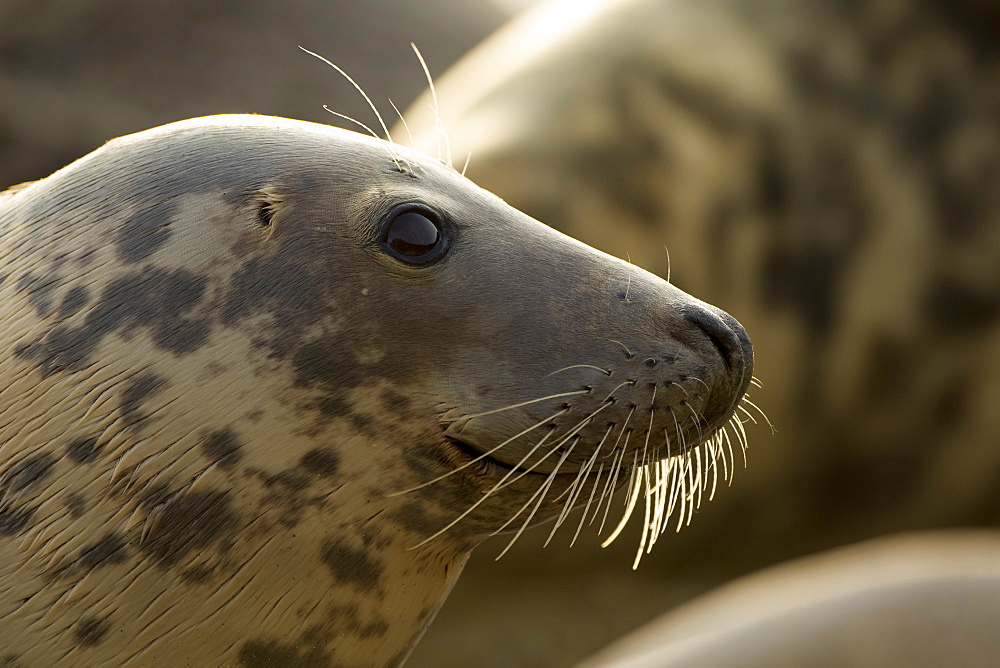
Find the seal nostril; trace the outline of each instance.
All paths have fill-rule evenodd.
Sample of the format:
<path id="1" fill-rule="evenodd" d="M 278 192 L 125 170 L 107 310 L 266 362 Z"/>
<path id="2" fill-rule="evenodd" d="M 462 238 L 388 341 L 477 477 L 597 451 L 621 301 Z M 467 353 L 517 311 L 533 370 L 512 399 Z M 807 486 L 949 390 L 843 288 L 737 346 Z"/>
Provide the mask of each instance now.
<path id="1" fill-rule="evenodd" d="M 734 330 L 720 317 L 706 310 L 699 310 L 692 313 L 685 314 L 684 319 L 699 328 L 717 350 L 728 371 L 732 372 L 735 367 L 741 365 L 745 346 Z M 735 324 L 735 319 L 729 318 Z"/>

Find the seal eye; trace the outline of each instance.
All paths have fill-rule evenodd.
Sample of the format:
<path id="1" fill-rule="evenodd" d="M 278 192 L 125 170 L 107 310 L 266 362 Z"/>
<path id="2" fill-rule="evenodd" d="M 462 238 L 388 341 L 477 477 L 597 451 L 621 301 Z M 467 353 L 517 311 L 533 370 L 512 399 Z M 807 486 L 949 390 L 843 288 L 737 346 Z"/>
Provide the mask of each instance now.
<path id="1" fill-rule="evenodd" d="M 391 255 L 404 262 L 411 264 L 425 264 L 438 259 L 444 246 L 439 222 L 423 211 L 409 210 L 395 215 L 389 222 L 386 228 L 384 244 Z"/>

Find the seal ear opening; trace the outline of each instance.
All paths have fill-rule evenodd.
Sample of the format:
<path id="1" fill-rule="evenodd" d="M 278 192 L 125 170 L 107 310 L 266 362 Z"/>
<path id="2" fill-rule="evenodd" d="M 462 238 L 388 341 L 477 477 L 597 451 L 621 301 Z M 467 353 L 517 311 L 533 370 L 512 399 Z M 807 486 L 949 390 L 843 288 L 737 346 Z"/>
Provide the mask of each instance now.
<path id="1" fill-rule="evenodd" d="M 252 200 L 256 213 L 255 227 L 263 232 L 268 239 L 274 234 L 276 227 L 275 218 L 284 202 L 283 198 L 274 187 L 267 186 L 254 193 Z"/>

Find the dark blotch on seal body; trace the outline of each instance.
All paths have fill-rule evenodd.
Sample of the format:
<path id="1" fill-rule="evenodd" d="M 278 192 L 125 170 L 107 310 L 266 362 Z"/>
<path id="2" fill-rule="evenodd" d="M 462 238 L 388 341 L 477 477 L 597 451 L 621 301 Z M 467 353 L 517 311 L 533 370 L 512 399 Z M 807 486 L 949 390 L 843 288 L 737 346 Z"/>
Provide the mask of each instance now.
<path id="1" fill-rule="evenodd" d="M 671 455 L 680 460 L 728 420 L 750 381 L 753 351 L 734 319 L 649 274 L 548 229 L 426 156 L 343 130 L 264 116 L 220 116 L 177 123 L 119 139 L 42 181 L 0 195 L 0 294 L 0 644 L 28 665 L 79 664 L 254 665 L 274 659 L 340 664 L 381 664 L 405 658 L 456 579 L 472 547 L 494 531 L 552 518 L 602 488 L 621 486 L 640 465 Z M 39 267 L 53 267 L 59 279 L 47 282 Z"/>

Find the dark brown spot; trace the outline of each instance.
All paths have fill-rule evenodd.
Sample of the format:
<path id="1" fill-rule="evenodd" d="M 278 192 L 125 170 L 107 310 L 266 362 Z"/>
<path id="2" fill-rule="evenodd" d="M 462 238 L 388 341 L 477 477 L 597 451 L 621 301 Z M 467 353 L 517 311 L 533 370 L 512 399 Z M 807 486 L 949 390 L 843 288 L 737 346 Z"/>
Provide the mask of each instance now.
<path id="1" fill-rule="evenodd" d="M 28 457 L 12 467 L 0 478 L 0 492 L 15 494 L 23 491 L 40 483 L 52 473 L 52 468 L 55 463 L 55 457 L 44 453 Z"/>
<path id="2" fill-rule="evenodd" d="M 259 470 L 254 472 L 263 480 L 265 487 L 271 487 L 278 486 L 290 492 L 297 492 L 306 489 L 312 483 L 312 479 L 306 474 L 298 470 L 292 469 L 271 475 Z"/>
<path id="3" fill-rule="evenodd" d="M 89 299 L 89 292 L 84 286 L 76 286 L 68 291 L 64 296 L 57 315 L 61 319 L 69 317 L 80 311 L 87 303 Z"/>
<path id="4" fill-rule="evenodd" d="M 99 456 L 103 449 L 103 445 L 99 446 L 97 438 L 92 436 L 75 438 L 68 443 L 66 447 L 67 456 L 73 461 L 79 463 L 90 463 L 96 460 Z"/>
<path id="5" fill-rule="evenodd" d="M 168 502 L 172 494 L 168 486 L 162 483 L 157 483 L 143 489 L 139 495 L 139 504 L 143 509 L 151 510 Z"/>
<path id="6" fill-rule="evenodd" d="M 16 289 L 25 295 L 29 303 L 33 306 L 40 317 L 46 317 L 53 312 L 53 299 L 52 294 L 54 290 L 60 283 L 62 279 L 53 273 L 46 275 L 36 276 L 30 273 L 25 275 L 17 282 Z"/>
<path id="7" fill-rule="evenodd" d="M 364 591 L 370 591 L 376 588 L 378 584 L 383 571 L 383 565 L 372 557 L 372 551 L 364 549 L 354 549 L 342 539 L 327 541 L 323 548 L 321 555 L 324 562 L 338 581 L 352 586 Z"/>
<path id="8" fill-rule="evenodd" d="M 125 542 L 120 534 L 111 532 L 106 535 L 93 544 L 82 549 L 78 562 L 84 568 L 91 570 L 107 565 L 123 563 L 126 559 L 125 548 Z"/>
<path id="9" fill-rule="evenodd" d="M 76 519 L 82 517 L 86 511 L 86 500 L 82 494 L 74 492 L 64 496 L 63 501 L 66 506 L 69 510 L 72 518 Z"/>
<path id="10" fill-rule="evenodd" d="M 229 491 L 200 491 L 196 492 L 179 493 L 163 503 L 153 522 L 149 535 L 139 548 L 165 568 L 177 563 L 192 551 L 205 549 L 218 543 L 240 528 L 240 515 L 233 510 Z"/>
<path id="11" fill-rule="evenodd" d="M 131 379 L 126 385 L 121 396 L 120 409 L 127 428 L 140 429 L 149 416 L 140 410 L 144 400 L 159 391 L 166 383 L 165 379 L 155 374 L 147 373 Z"/>
<path id="12" fill-rule="evenodd" d="M 390 389 L 383 392 L 382 397 L 387 409 L 395 414 L 408 412 L 411 410 L 412 402 L 408 396 L 394 390 Z"/>
<path id="13" fill-rule="evenodd" d="M 211 432 L 204 436 L 201 445 L 202 450 L 206 457 L 217 463 L 224 468 L 230 468 L 235 465 L 241 460 L 243 445 L 238 436 L 232 429 L 227 428 Z"/>
<path id="14" fill-rule="evenodd" d="M 334 605 L 328 610 L 329 630 L 322 627 L 313 627 L 302 634 L 302 639 L 314 638 L 319 639 L 330 636 L 339 637 L 348 634 L 363 640 L 383 636 L 388 632 L 389 627 L 387 622 L 381 617 L 377 617 L 367 620 L 362 620 L 358 606 L 354 604 L 349 604 L 340 606 Z"/>
<path id="15" fill-rule="evenodd" d="M 327 449 L 315 449 L 306 453 L 301 459 L 300 466 L 308 472 L 312 474 L 324 477 L 329 477 L 335 475 L 339 468 L 339 458 L 337 454 L 331 450 Z"/>
<path id="16" fill-rule="evenodd" d="M 18 507 L 11 507 L 7 501 L 0 501 L 0 536 L 12 536 L 17 534 L 26 527 L 32 518 L 36 509 L 32 508 Z"/>
<path id="17" fill-rule="evenodd" d="M 126 264 L 134 264 L 152 255 L 169 239 L 171 233 L 170 226 L 176 211 L 176 204 L 169 201 L 156 202 L 153 207 L 139 211 L 118 230 L 117 249 L 119 258 Z"/>
<path id="18" fill-rule="evenodd" d="M 103 639 L 110 627 L 110 624 L 107 618 L 88 617 L 81 620 L 76 626 L 74 635 L 78 645 L 86 647 L 95 646 L 99 644 Z"/>
<path id="19" fill-rule="evenodd" d="M 148 268 L 115 280 L 105 288 L 98 303 L 88 311 L 84 323 L 77 328 L 61 325 L 52 329 L 40 340 L 32 342 L 23 341 L 14 348 L 17 358 L 34 361 L 44 377 L 63 370 L 79 370 L 90 364 L 91 355 L 104 338 L 116 332 L 128 336 L 136 329 L 146 327 L 155 346 L 180 356 L 198 348 L 207 340 L 210 329 L 209 321 L 184 317 L 202 300 L 208 280 L 188 271 Z"/>

